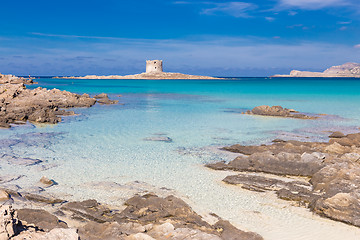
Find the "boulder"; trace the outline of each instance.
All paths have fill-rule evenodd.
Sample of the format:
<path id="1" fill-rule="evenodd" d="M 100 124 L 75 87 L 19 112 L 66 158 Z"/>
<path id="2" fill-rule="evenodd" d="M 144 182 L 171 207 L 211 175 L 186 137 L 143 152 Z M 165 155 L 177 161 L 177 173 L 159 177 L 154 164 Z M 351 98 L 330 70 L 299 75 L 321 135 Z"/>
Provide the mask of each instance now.
<path id="1" fill-rule="evenodd" d="M 299 113 L 299 112 L 293 109 L 290 109 L 284 108 L 280 106 L 272 106 L 272 107 L 265 105 L 261 105 L 263 106 L 259 106 L 255 107 L 251 110 L 246 111 L 245 114 L 256 115 L 266 116 L 283 117 L 293 118 L 306 119 L 317 119 L 318 117 Z"/>
<path id="2" fill-rule="evenodd" d="M 17 209 L 18 218 L 22 223 L 26 225 L 30 225 L 30 224 L 35 226 L 42 230 L 49 231 L 55 228 L 67 228 L 67 224 L 66 223 L 61 221 L 54 215 L 53 215 L 46 211 L 41 209 L 19 209 L 18 211 Z"/>

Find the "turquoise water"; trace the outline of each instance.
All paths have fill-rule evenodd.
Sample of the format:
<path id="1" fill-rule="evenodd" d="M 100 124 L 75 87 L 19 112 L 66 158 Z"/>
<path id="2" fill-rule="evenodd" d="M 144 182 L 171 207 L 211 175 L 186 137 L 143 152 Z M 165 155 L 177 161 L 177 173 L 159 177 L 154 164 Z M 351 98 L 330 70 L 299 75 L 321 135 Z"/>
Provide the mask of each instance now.
<path id="1" fill-rule="evenodd" d="M 16 140 L 16 144 L 9 145 L 3 141 L 0 146 L 4 153 L 20 156 L 40 159 L 44 161 L 40 166 L 23 166 L 1 163 L 1 174 L 23 175 L 19 180 L 12 182 L 24 188 L 35 185 L 43 175 L 55 180 L 58 184 L 45 191 L 72 199 L 95 198 L 102 202 L 120 205 L 125 196 L 123 191 L 108 182 L 115 182 L 121 184 L 137 181 L 145 182 L 157 188 L 171 189 L 182 196 L 197 209 L 215 213 L 244 229 L 258 232 L 268 239 L 314 239 L 323 239 L 327 236 L 337 240 L 329 229 L 335 228 L 341 240 L 343 235 L 351 237 L 360 234 L 358 230 L 349 226 L 314 216 L 305 209 L 293 208 L 286 202 L 277 200 L 270 193 L 266 195 L 244 191 L 239 188 L 223 184 L 221 180 L 227 173 L 211 171 L 203 167 L 204 163 L 222 160 L 231 161 L 235 156 L 218 150 L 219 147 L 237 143 L 246 144 L 268 143 L 275 138 L 325 141 L 332 130 L 341 130 L 345 132 L 354 132 L 360 124 L 360 79 L 294 79 L 240 78 L 229 80 L 87 80 L 63 79 L 39 79 L 39 84 L 29 88 L 39 87 L 54 88 L 80 93 L 98 94 L 104 92 L 109 94 L 110 98 L 119 100 L 121 104 L 104 106 L 96 105 L 92 108 L 74 109 L 78 116 L 64 117 L 62 123 L 55 125 L 34 125 L 16 126 L 10 130 L 0 130 L 0 138 Z M 318 120 L 287 119 L 244 115 L 240 113 L 259 105 L 279 105 L 312 114 L 329 114 Z M 171 138 L 172 142 L 147 141 L 143 139 L 164 136 Z M 318 230 L 310 231 L 315 225 Z M 93 184 L 101 186 L 97 188 Z"/>

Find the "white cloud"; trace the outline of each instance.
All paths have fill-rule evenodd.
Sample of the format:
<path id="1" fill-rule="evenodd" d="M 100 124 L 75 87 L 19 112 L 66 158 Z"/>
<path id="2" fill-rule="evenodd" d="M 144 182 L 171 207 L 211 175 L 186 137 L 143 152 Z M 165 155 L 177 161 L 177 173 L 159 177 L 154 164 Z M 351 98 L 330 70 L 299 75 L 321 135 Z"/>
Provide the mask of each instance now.
<path id="1" fill-rule="evenodd" d="M 271 17 L 265 17 L 266 20 L 270 22 L 276 21 L 275 20 L 275 18 Z"/>
<path id="2" fill-rule="evenodd" d="M 285 8 L 296 8 L 308 10 L 316 10 L 321 9 L 326 7 L 330 7 L 349 6 L 353 4 L 348 0 L 279 0 L 279 6 Z"/>
<path id="3" fill-rule="evenodd" d="M 339 21 L 341 22 L 337 22 L 337 24 L 343 25 L 347 25 L 352 23 L 352 21 Z"/>
<path id="4" fill-rule="evenodd" d="M 227 3 L 208 3 L 206 4 L 213 5 L 214 5 L 214 7 L 208 8 L 203 9 L 201 13 L 207 15 L 224 14 L 233 16 L 237 18 L 248 18 L 252 16 L 248 13 L 258 7 L 254 4 L 245 2 L 229 2 Z"/>
<path id="5" fill-rule="evenodd" d="M 360 48 L 360 44 L 358 44 L 353 47 L 355 48 Z"/>

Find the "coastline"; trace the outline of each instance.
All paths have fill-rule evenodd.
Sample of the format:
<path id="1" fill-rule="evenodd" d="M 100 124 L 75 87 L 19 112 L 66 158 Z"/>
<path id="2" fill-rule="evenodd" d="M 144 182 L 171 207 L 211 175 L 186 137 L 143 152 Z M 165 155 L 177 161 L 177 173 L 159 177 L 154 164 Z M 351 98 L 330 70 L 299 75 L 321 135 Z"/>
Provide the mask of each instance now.
<path id="1" fill-rule="evenodd" d="M 222 79 L 224 78 L 220 78 L 207 76 L 191 75 L 179 73 L 159 72 L 155 72 L 157 73 L 143 73 L 131 75 L 127 75 L 123 76 L 117 75 L 102 76 L 94 75 L 88 75 L 81 77 L 54 77 L 54 78 L 75 79 L 146 79 L 151 80 L 170 79 L 179 79 L 183 80 L 188 79 L 201 79 L 208 80 L 212 79 L 216 80 L 218 79 Z"/>
<path id="2" fill-rule="evenodd" d="M 127 151 L 121 146 L 125 143 L 114 137 L 121 131 L 125 131 L 129 126 L 128 122 L 116 121 L 121 125 L 118 130 L 111 125 L 110 134 L 99 132 L 97 128 L 89 128 L 86 118 L 79 122 L 70 122 L 76 125 L 72 128 L 67 128 L 68 123 L 60 123 L 59 130 L 44 129 L 44 133 L 49 132 L 48 136 L 36 134 L 41 129 L 29 129 L 27 134 L 18 135 L 12 140 L 21 139 L 17 144 L 11 143 L 11 147 L 18 156 L 29 157 L 28 153 L 22 153 L 19 149 L 31 149 L 38 144 L 55 145 L 42 154 L 36 157 L 44 162 L 25 167 L 17 166 L 17 173 L 21 175 L 31 169 L 31 174 L 9 183 L 20 185 L 25 188 L 21 183 L 26 180 L 35 179 L 28 182 L 28 189 L 32 189 L 33 185 L 32 181 L 40 179 L 42 173 L 52 177 L 58 184 L 45 189 L 41 194 L 55 194 L 59 197 L 73 201 L 85 200 L 96 197 L 100 203 L 121 202 L 120 199 L 126 200 L 129 196 L 122 196 L 121 193 L 124 188 L 133 189 L 136 193 L 136 186 L 123 184 L 129 180 L 129 176 L 133 175 L 132 181 L 145 180 L 151 184 L 172 189 L 181 189 L 179 195 L 183 198 L 188 199 L 191 207 L 199 213 L 203 212 L 220 214 L 223 219 L 229 219 L 238 229 L 254 231 L 268 219 L 280 226 L 271 225 L 273 229 L 271 232 L 268 225 L 262 230 L 256 231 L 268 239 L 279 239 L 279 232 L 288 229 L 299 234 L 298 225 L 286 225 L 286 219 L 291 219 L 307 229 L 312 225 L 320 226 L 321 232 L 325 237 L 328 230 L 330 234 L 334 234 L 329 227 L 330 225 L 339 231 L 339 235 L 350 236 L 358 230 L 349 228 L 345 225 L 318 217 L 313 217 L 308 210 L 290 206 L 294 203 L 277 200 L 271 193 L 253 193 L 242 189 L 237 190 L 237 186 L 228 186 L 220 181 L 229 173 L 221 172 L 220 174 L 212 170 L 206 170 L 202 164 L 196 164 L 197 170 L 193 172 L 186 162 L 195 157 L 197 153 L 185 155 L 177 160 L 173 160 L 166 152 L 162 152 L 163 158 L 170 161 L 167 166 L 173 177 L 164 176 L 163 180 L 139 177 L 136 172 L 141 165 L 145 165 L 156 175 L 162 176 L 164 170 L 157 163 L 151 164 L 148 159 L 159 159 L 158 153 L 152 153 L 151 148 L 157 148 L 161 151 L 168 149 L 173 152 L 178 150 L 173 148 L 172 143 L 182 145 L 180 136 L 170 132 L 166 136 L 173 138 L 173 143 L 147 141 L 142 144 L 141 140 L 146 137 L 124 137 L 129 142 L 136 142 L 143 147 L 147 154 L 144 162 L 138 160 L 136 147 Z M 106 149 L 111 146 L 119 148 L 118 154 L 133 156 L 131 163 L 134 167 L 126 170 L 127 174 L 119 173 L 119 167 L 125 167 L 125 165 L 110 162 L 111 156 L 106 155 L 99 157 L 98 164 L 93 158 L 100 147 Z M 80 109 L 74 110 L 89 116 L 89 120 L 98 118 L 94 125 L 105 128 L 111 119 L 120 119 L 117 114 L 111 114 L 108 110 L 117 108 L 116 104 L 105 108 L 100 106 L 92 110 Z M 53 136 L 57 133 L 75 130 L 80 133 L 84 130 L 89 133 L 85 135 L 79 135 L 72 140 L 65 138 L 70 143 L 55 144 L 64 136 L 60 134 Z M 96 179 L 98 174 L 107 173 L 103 180 L 109 183 L 91 182 L 84 177 L 84 173 L 92 173 L 96 168 Z M 90 152 L 89 157 L 80 151 L 86 145 L 75 146 L 79 141 L 88 142 L 89 147 L 84 150 Z M 195 178 L 191 181 L 185 181 L 189 185 L 181 188 L 173 181 L 178 181 L 182 178 L 188 179 Z M 156 108 L 150 108 L 148 113 L 134 116 L 153 116 L 156 112 Z M 70 153 L 64 155 L 52 154 L 65 148 Z M 96 115 L 100 110 L 101 114 L 109 115 L 105 123 L 101 117 Z M 252 118 L 255 122 L 254 115 L 239 115 L 235 117 L 246 118 Z M 144 96 L 147 100 L 160 97 L 152 94 Z M 215 193 L 222 196 L 215 196 L 211 200 L 206 193 Z M 279 118 L 272 117 L 271 122 L 284 121 Z M 129 97 L 125 95 L 122 101 L 128 104 Z M 91 140 L 98 137 L 99 141 L 92 145 Z M 180 168 L 189 173 L 176 173 Z M 80 182 L 74 182 L 74 176 L 78 176 Z M 78 156 L 71 156 L 70 152 L 76 152 Z M 261 117 L 260 121 L 264 122 L 267 117 Z M 140 189 L 149 188 L 139 184 Z M 237 209 L 233 214 L 228 210 Z M 73 169 L 72 172 L 62 164 Z M 107 169 L 114 169 L 114 173 L 110 172 Z M 39 172 L 35 169 L 46 169 Z M 217 142 L 213 139 L 209 144 Z M 48 158 L 51 154 L 55 159 Z M 218 152 L 213 156 L 219 157 Z M 194 101 L 201 101 L 195 97 Z M 2 170 L 11 169 L 10 166 Z M 226 158 L 231 161 L 233 157 Z M 174 182 L 169 185 L 167 181 Z M 118 184 L 126 186 L 121 188 Z M 199 190 L 205 192 L 199 194 Z M 216 187 L 212 190 L 215 182 Z M 160 134 L 161 130 L 155 132 Z M 288 236 L 284 231 L 284 236 Z M 91 167 L 95 163 L 95 167 Z"/>

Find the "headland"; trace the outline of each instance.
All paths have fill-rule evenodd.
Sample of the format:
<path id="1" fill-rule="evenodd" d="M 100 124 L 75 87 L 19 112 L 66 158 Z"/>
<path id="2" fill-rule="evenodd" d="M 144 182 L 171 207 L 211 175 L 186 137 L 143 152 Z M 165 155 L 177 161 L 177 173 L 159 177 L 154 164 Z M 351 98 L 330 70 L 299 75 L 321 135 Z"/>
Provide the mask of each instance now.
<path id="1" fill-rule="evenodd" d="M 341 77 L 346 78 L 360 78 L 360 64 L 358 63 L 354 63 L 350 62 L 337 66 L 333 66 L 327 69 L 323 72 L 316 72 L 304 71 L 292 70 L 289 75 L 279 75 L 281 74 L 270 76 L 273 77 L 306 77 L 333 78 Z"/>

